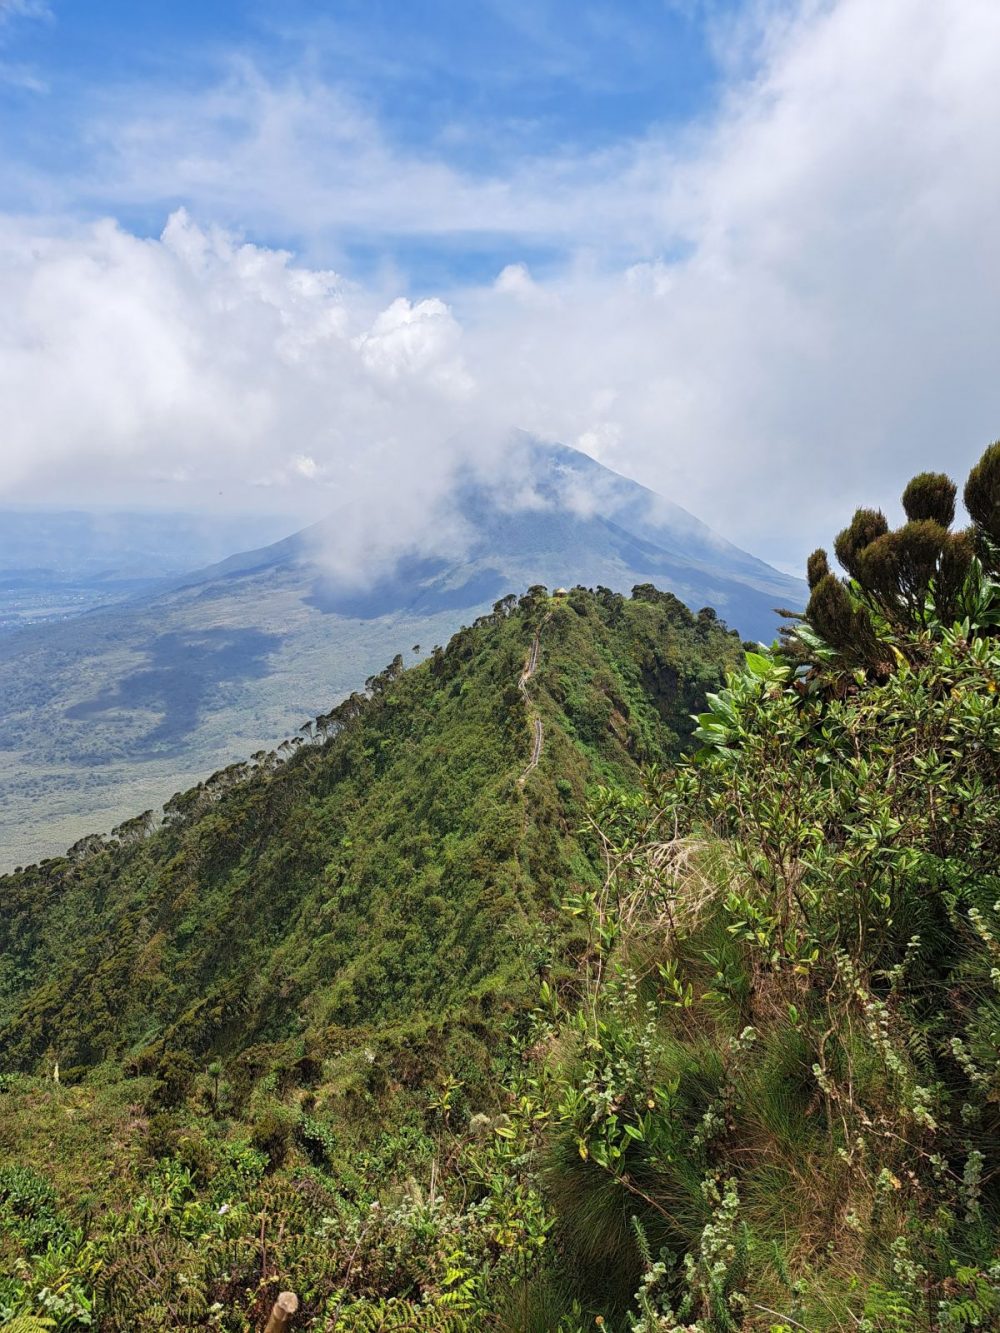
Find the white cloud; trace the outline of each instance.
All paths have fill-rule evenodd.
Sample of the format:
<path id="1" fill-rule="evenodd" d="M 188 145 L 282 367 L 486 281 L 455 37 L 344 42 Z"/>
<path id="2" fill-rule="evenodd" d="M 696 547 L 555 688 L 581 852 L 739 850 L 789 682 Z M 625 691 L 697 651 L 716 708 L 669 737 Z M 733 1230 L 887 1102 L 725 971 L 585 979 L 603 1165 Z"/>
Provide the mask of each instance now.
<path id="1" fill-rule="evenodd" d="M 439 299 L 426 299 L 415 304 L 401 296 L 377 316 L 370 331 L 361 334 L 354 340 L 366 368 L 383 379 L 393 382 L 403 377 L 414 377 L 454 397 L 465 397 L 473 388 L 472 382 L 462 365 L 458 349 L 461 329 L 447 305 Z"/>
<path id="2" fill-rule="evenodd" d="M 971 0 L 926 7 L 912 0 L 842 0 L 781 21 L 767 42 L 767 64 L 729 97 L 724 114 L 691 159 L 671 162 L 663 198 L 663 230 L 683 257 L 648 261 L 619 275 L 580 267 L 548 287 L 560 299 L 517 326 L 491 330 L 490 362 L 505 380 L 499 392 L 526 428 L 590 446 L 604 461 L 669 494 L 752 548 L 785 558 L 829 537 L 858 501 L 890 502 L 915 469 L 945 466 L 961 476 L 989 440 L 1000 434 L 1000 334 L 995 313 L 1000 302 L 1000 169 L 993 128 L 1000 122 L 1000 6 Z M 649 173 L 662 161 L 657 147 L 648 148 Z"/>
<path id="3" fill-rule="evenodd" d="M 494 283 L 494 289 L 498 294 L 507 296 L 526 305 L 545 303 L 547 299 L 544 287 L 537 283 L 524 263 L 513 263 L 505 266 L 498 275 Z"/>
<path id="4" fill-rule="evenodd" d="M 203 230 L 181 211 L 172 216 L 158 240 L 139 240 L 110 221 L 59 236 L 37 236 L 25 224 L 9 224 L 0 234 L 0 397 L 6 406 L 0 490 L 8 498 L 127 501 L 258 507 L 247 488 L 275 487 L 296 499 L 305 520 L 349 503 L 361 519 L 356 538 L 370 548 L 422 540 L 426 515 L 466 448 L 447 439 L 473 386 L 461 358 L 458 327 L 445 302 L 393 302 L 381 311 L 333 273 L 296 268 L 288 254 L 239 242 L 219 229 Z M 403 486 L 404 505 L 385 501 L 388 487 Z"/>
<path id="5" fill-rule="evenodd" d="M 730 86 L 716 119 L 677 138 L 659 132 L 601 153 L 525 160 L 503 174 L 481 175 L 389 145 L 375 121 L 337 90 L 306 79 L 274 85 L 243 63 L 218 90 L 130 115 L 116 103 L 93 131 L 104 145 L 93 187 L 122 206 L 184 196 L 198 219 L 235 219 L 254 233 L 304 235 L 308 252 L 324 253 L 346 235 L 489 237 L 503 258 L 491 284 L 418 296 L 380 282 L 363 286 L 175 212 L 159 241 L 139 240 L 114 223 L 56 228 L 9 221 L 0 236 L 0 387 L 6 415 L 0 492 L 41 495 L 61 484 L 80 494 L 97 477 L 131 495 L 156 476 L 189 474 L 193 493 L 237 503 L 242 477 L 297 492 L 308 515 L 337 498 L 352 500 L 350 526 L 395 540 L 420 532 L 459 459 L 496 456 L 498 436 L 512 425 L 578 445 L 690 508 L 737 541 L 779 560 L 799 558 L 862 501 L 885 503 L 915 469 L 944 466 L 961 475 L 999 428 L 1000 167 L 994 145 L 1000 116 L 1000 7 L 992 0 L 838 0 L 753 6 L 740 32 L 720 25 L 717 40 L 729 54 Z M 529 274 L 517 252 L 529 240 L 561 248 L 568 257 L 559 271 Z M 66 210 L 86 197 L 82 182 L 63 181 Z"/>
<path id="6" fill-rule="evenodd" d="M 315 479 L 319 475 L 320 469 L 315 460 L 307 455 L 298 455 L 293 460 L 293 466 L 299 475 L 309 480 Z"/>

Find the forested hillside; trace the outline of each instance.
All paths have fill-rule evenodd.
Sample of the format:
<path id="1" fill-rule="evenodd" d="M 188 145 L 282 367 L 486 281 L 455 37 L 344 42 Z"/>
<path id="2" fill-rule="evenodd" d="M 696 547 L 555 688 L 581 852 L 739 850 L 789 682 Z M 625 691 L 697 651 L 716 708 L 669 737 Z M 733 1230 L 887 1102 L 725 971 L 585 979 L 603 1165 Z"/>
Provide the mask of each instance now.
<path id="1" fill-rule="evenodd" d="M 423 1170 L 452 1136 L 453 1115 L 499 1115 L 498 1060 L 535 1002 L 538 982 L 573 933 L 560 908 L 565 895 L 601 881 L 597 846 L 582 832 L 597 783 L 638 788 L 640 767 L 675 758 L 693 725 L 689 714 L 739 657 L 739 640 L 708 612 L 693 617 L 676 598 L 645 586 L 628 599 L 603 590 L 508 598 L 420 665 L 404 671 L 401 658 L 294 739 L 173 798 L 158 829 L 148 814 L 2 881 L 4 910 L 0 926 L 0 1050 L 5 1068 L 36 1078 L 7 1078 L 5 1143 L 11 1160 L 43 1167 L 32 1133 L 57 1134 L 52 1176 L 62 1192 L 59 1227 L 79 1225 L 84 1207 L 102 1212 L 119 1190 L 142 1190 L 149 1171 L 192 1171 L 191 1186 L 230 1178 L 233 1152 L 270 1174 L 290 1153 L 297 1164 L 286 1183 L 308 1178 L 319 1209 L 309 1227 L 338 1212 L 330 1170 L 346 1173 L 352 1210 L 380 1196 L 398 1169 Z M 213 1292 L 227 1290 L 227 1327 L 237 1327 L 278 1271 L 257 1257 L 241 1275 L 216 1267 L 184 1295 L 188 1319 L 207 1318 Z M 132 1327 L 138 1296 L 101 1250 L 97 1306 L 107 1327 Z M 346 1275 L 324 1268 L 299 1283 L 317 1316 Z M 12 1310 L 46 1285 L 36 1270 L 27 1288 L 19 1278 L 0 1297 Z M 525 779 L 535 710 L 546 727 L 540 764 Z M 536 632 L 541 651 L 527 701 L 517 685 Z M 176 1327 L 180 1308 L 157 1296 L 149 1327 Z M 15 1228 L 8 1240 L 8 1260 L 29 1241 Z M 74 1287 L 80 1309 L 89 1283 L 83 1275 Z M 102 1166 L 109 1152 L 116 1166 L 110 1186 Z M 64 1113 L 80 1143 L 63 1139 Z"/>
<path id="2" fill-rule="evenodd" d="M 417 668 L 404 671 L 401 658 L 292 742 L 224 772 L 167 803 L 165 826 L 150 835 L 144 818 L 125 824 L 112 838 L 87 837 L 66 856 L 6 878 L 0 937 L 0 1049 L 7 1067 L 33 1068 L 47 1055 L 71 1075 L 106 1059 L 126 1059 L 136 1070 L 151 1071 L 164 1053 L 234 1055 L 263 1042 L 294 1042 L 321 1057 L 349 1030 L 490 1011 L 521 980 L 538 924 L 584 867 L 577 838 L 589 784 L 601 776 L 627 780 L 642 765 L 676 753 L 696 702 L 733 660 L 739 642 L 712 620 L 692 618 L 676 599 L 649 590 L 630 600 L 578 591 L 556 601 L 544 629 L 544 657 L 533 688 L 555 726 L 543 767 L 528 788 L 517 784 L 531 738 L 517 684 L 531 638 L 550 605 L 543 593 L 506 601 Z"/>
<path id="3" fill-rule="evenodd" d="M 771 651 L 747 651 L 713 619 L 645 586 L 628 599 L 583 590 L 507 603 L 412 672 L 395 665 L 318 726 L 330 734 L 176 799 L 160 832 L 135 825 L 5 881 L 2 1139 L 8 1159 L 0 1172 L 6 1311 L 48 1313 L 60 1327 L 257 1329 L 281 1287 L 300 1295 L 299 1328 L 655 1333 L 968 1333 L 1000 1326 L 1000 443 L 973 469 L 963 494 L 972 525 L 954 530 L 957 486 L 942 474 L 920 474 L 902 494 L 906 522 L 893 530 L 880 510 L 861 508 L 833 544 L 843 577 L 820 549 L 809 559 L 810 605 Z"/>

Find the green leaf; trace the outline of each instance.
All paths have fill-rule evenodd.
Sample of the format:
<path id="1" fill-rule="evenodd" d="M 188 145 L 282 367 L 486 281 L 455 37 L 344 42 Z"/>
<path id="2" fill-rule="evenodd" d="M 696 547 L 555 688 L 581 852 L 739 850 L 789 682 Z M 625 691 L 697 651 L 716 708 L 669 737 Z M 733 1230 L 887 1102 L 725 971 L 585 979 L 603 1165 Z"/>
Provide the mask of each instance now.
<path id="1" fill-rule="evenodd" d="M 759 678 L 766 678 L 772 673 L 772 662 L 767 657 L 749 650 L 745 655 L 747 669 L 755 676 Z"/>

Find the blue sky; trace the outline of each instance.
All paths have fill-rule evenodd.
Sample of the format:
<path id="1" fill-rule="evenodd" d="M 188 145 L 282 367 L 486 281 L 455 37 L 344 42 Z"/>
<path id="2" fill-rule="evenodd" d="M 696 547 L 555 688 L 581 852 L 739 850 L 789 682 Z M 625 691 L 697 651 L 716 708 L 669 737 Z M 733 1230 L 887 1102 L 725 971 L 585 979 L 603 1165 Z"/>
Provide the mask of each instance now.
<path id="1" fill-rule="evenodd" d="M 142 105 L 202 96 L 225 82 L 242 61 L 275 86 L 335 87 L 353 111 L 373 119 L 386 146 L 410 157 L 428 156 L 475 180 L 503 175 L 525 159 L 598 155 L 667 128 L 679 132 L 710 114 L 722 86 L 716 44 L 721 25 L 741 6 L 642 0 L 611 4 L 537 0 L 351 0 L 319 5 L 287 1 L 279 6 L 219 0 L 211 4 L 53 0 L 51 4 L 13 0 L 0 36 L 0 61 L 8 76 L 0 82 L 6 151 L 3 204 L 14 212 L 33 202 L 44 209 L 52 192 L 83 216 L 110 213 L 140 234 L 159 234 L 166 214 L 179 205 L 203 206 L 203 198 L 168 183 L 137 198 L 109 172 L 117 117 L 141 114 Z M 332 259 L 361 274 L 391 260 L 416 288 L 486 277 L 513 259 L 543 266 L 558 261 L 567 246 L 556 238 L 531 236 L 500 242 L 481 226 L 443 240 L 433 228 L 402 236 L 347 224 L 320 235 L 288 214 L 254 228 L 259 240 L 309 249 L 314 260 Z M 231 227 L 247 226 L 237 203 L 218 198 L 206 212 Z"/>
<path id="2" fill-rule="evenodd" d="M 357 517 L 356 545 L 415 540 L 459 463 L 501 472 L 511 428 L 575 446 L 681 504 L 747 549 L 793 569 L 864 500 L 888 508 L 915 470 L 945 467 L 961 476 L 1000 430 L 1000 151 L 1000 3 L 988 0 L 403 0 L 275 4 L 136 0 L 0 0 L 0 397 L 5 409 L 0 500 L 293 510 L 305 521 L 349 500 Z"/>

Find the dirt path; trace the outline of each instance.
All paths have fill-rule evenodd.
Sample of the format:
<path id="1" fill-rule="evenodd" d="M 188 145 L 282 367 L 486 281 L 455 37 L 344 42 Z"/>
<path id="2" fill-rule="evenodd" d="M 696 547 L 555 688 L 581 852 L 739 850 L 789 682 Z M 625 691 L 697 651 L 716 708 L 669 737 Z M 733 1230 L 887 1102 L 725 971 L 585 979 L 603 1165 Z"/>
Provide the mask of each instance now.
<path id="1" fill-rule="evenodd" d="M 528 764 L 519 778 L 519 785 L 523 786 L 531 772 L 537 767 L 542 755 L 544 743 L 544 733 L 542 720 L 533 704 L 527 686 L 537 669 L 540 657 L 540 646 L 542 629 L 551 618 L 551 611 L 543 618 L 535 632 L 526 663 L 518 682 L 518 686 L 532 715 L 533 741 L 532 755 Z"/>

